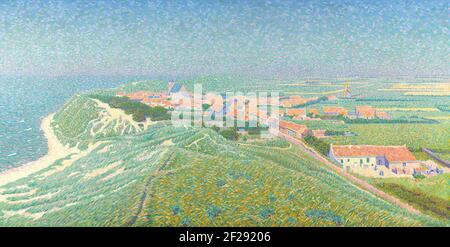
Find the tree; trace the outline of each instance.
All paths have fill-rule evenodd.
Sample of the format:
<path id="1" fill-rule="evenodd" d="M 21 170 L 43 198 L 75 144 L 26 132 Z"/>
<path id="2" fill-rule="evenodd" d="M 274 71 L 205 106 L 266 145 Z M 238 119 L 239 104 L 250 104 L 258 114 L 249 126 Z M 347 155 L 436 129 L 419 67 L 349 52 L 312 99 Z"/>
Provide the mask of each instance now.
<path id="1" fill-rule="evenodd" d="M 229 140 L 238 140 L 239 136 L 239 134 L 237 132 L 236 128 L 228 128 L 220 131 L 219 134 L 223 136 L 225 138 Z"/>

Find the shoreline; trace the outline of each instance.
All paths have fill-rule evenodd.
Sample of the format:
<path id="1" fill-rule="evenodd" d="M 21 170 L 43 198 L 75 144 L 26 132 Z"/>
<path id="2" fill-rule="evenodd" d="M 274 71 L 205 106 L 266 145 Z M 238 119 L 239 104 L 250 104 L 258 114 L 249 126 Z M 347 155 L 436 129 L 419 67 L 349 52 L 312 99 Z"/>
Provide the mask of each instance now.
<path id="1" fill-rule="evenodd" d="M 49 114 L 49 115 L 42 119 L 40 127 L 43 132 L 45 137 L 47 141 L 48 150 L 47 154 L 34 161 L 32 161 L 10 169 L 0 173 L 0 186 L 3 186 L 9 183 L 19 180 L 48 167 L 53 164 L 57 160 L 63 158 L 73 153 L 79 151 L 75 148 L 69 148 L 63 145 L 58 139 L 51 127 L 51 123 L 53 120 L 54 113 Z"/>

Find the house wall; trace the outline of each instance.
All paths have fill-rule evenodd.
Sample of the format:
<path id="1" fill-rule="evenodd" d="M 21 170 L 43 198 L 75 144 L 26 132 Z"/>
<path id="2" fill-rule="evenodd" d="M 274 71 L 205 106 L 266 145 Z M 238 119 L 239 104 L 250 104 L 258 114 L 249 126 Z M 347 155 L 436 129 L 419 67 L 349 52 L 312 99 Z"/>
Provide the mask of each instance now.
<path id="1" fill-rule="evenodd" d="M 291 136 L 296 137 L 298 137 L 297 132 L 287 129 L 283 129 L 285 133 L 286 133 Z"/>
<path id="2" fill-rule="evenodd" d="M 280 126 L 279 129 L 281 133 L 287 134 L 293 137 L 298 138 L 303 138 L 309 135 L 310 135 L 310 130 L 306 130 L 302 133 L 299 133 L 290 129 L 286 128 L 284 128 Z"/>
<path id="3" fill-rule="evenodd" d="M 394 168 L 401 169 L 408 167 L 409 169 L 418 168 L 420 167 L 420 162 L 416 161 L 407 161 L 403 162 L 391 162 L 388 167 L 391 169 L 396 169 Z"/>
<path id="4" fill-rule="evenodd" d="M 382 164 L 383 166 L 384 164 L 384 160 L 380 159 L 380 157 L 332 157 L 334 160 L 344 167 L 360 167 L 367 168 L 376 166 L 381 160 Z"/>
<path id="5" fill-rule="evenodd" d="M 362 114 L 357 113 L 357 115 L 356 113 L 357 118 L 366 119 L 373 119 L 376 117 L 374 116 L 365 116 Z"/>
<path id="6" fill-rule="evenodd" d="M 364 167 L 371 167 L 376 165 L 376 157 L 347 157 L 346 159 L 342 159 L 344 160 L 344 164 L 348 166 L 352 166 L 357 167 L 355 166 Z"/>
<path id="7" fill-rule="evenodd" d="M 389 165 L 389 164 L 385 157 L 383 156 L 380 156 L 376 157 L 376 164 L 379 165 L 385 166 L 388 167 Z"/>

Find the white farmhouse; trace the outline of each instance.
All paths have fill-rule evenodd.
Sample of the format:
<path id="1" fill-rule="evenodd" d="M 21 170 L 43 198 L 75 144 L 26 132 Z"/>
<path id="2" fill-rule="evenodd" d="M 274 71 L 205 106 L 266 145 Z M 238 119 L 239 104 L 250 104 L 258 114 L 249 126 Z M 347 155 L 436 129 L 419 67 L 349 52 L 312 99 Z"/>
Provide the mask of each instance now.
<path id="1" fill-rule="evenodd" d="M 396 174 L 413 174 L 421 165 L 420 161 L 417 161 L 413 154 L 407 149 L 406 145 L 400 146 L 386 146 L 364 145 L 330 145 L 329 157 L 348 171 L 352 170 L 353 168 L 364 169 L 382 170 L 381 167 L 385 167 Z"/>

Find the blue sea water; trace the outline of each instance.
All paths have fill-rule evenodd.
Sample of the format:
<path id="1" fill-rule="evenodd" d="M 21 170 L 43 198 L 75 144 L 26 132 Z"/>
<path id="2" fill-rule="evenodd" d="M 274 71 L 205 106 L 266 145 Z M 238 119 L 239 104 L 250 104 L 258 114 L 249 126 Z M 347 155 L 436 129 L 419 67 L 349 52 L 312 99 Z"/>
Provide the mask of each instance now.
<path id="1" fill-rule="evenodd" d="M 35 160 L 47 153 L 47 146 L 45 137 L 40 129 L 40 125 L 42 118 L 53 112 L 57 111 L 69 98 L 78 92 L 94 89 L 108 88 L 112 88 L 128 82 L 145 79 L 143 77 L 131 76 L 127 77 L 123 76 L 111 77 L 113 76 L 93 76 L 47 77 L 34 77 L 0 76 L 0 171 L 31 161 Z"/>

